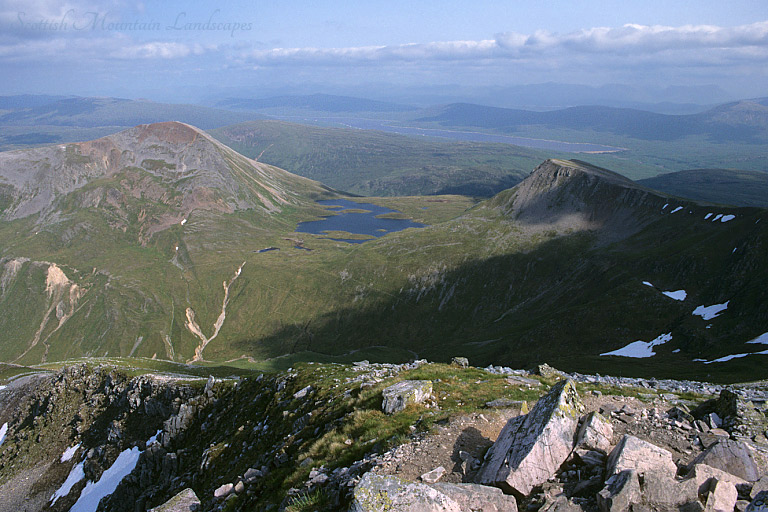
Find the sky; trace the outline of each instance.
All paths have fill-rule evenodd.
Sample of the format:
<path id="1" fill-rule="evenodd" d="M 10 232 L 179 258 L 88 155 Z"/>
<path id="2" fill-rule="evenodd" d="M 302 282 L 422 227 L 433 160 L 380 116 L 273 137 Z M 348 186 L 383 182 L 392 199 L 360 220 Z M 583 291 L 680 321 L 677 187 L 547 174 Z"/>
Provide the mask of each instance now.
<path id="1" fill-rule="evenodd" d="M 623 84 L 649 91 L 694 86 L 736 97 L 768 96 L 768 2 L 764 0 L 643 0 L 587 0 L 421 1 L 269 0 L 208 2 L 201 0 L 70 0 L 0 0 L 0 94 L 52 94 L 113 96 L 183 101 L 245 92 L 254 97 L 284 92 L 355 92 L 359 96 L 383 96 L 385 91 L 496 88 L 529 84 L 554 83 L 589 85 Z"/>

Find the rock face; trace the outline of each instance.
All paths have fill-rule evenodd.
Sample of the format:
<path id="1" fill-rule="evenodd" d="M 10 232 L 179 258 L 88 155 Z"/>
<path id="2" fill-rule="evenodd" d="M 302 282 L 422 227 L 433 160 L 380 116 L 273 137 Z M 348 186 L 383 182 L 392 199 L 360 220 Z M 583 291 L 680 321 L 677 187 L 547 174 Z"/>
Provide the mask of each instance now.
<path id="1" fill-rule="evenodd" d="M 425 381 L 405 380 L 397 383 L 383 390 L 382 395 L 383 395 L 382 410 L 387 414 L 392 414 L 404 410 L 409 403 L 420 403 L 426 400 L 432 393 L 432 385 L 431 381 Z"/>
<path id="2" fill-rule="evenodd" d="M 579 430 L 577 437 L 576 446 L 580 448 L 599 451 L 608 454 L 612 448 L 613 428 L 610 422 L 598 413 L 593 411 L 586 416 Z"/>
<path id="3" fill-rule="evenodd" d="M 147 512 L 195 512 L 199 510 L 200 506 L 200 501 L 195 493 L 192 489 L 187 488 L 180 492 L 172 498 L 160 506 L 151 509 Z"/>
<path id="4" fill-rule="evenodd" d="M 768 511 L 768 491 L 762 491 L 753 499 L 746 509 L 746 512 L 764 512 Z"/>
<path id="5" fill-rule="evenodd" d="M 677 467 L 673 460 L 672 455 L 669 451 L 630 435 L 625 435 L 611 453 L 607 463 L 607 475 L 616 474 L 628 469 L 634 470 L 641 474 L 648 472 L 666 475 L 671 478 L 676 475 Z"/>
<path id="6" fill-rule="evenodd" d="M 517 504 L 514 497 L 504 495 L 499 489 L 471 484 L 454 484 L 438 483 L 431 486 L 419 483 L 408 483 L 396 477 L 366 473 L 355 488 L 350 512 L 378 512 L 384 510 L 403 512 L 461 512 L 469 510 L 479 512 L 517 512 Z"/>
<path id="7" fill-rule="evenodd" d="M 758 480 L 760 476 L 755 460 L 749 448 L 745 443 L 728 439 L 723 439 L 712 445 L 697 457 L 691 464 L 705 464 L 741 478 L 745 480 L 753 482 Z"/>
<path id="8" fill-rule="evenodd" d="M 476 477 L 476 483 L 499 486 L 507 492 L 523 496 L 529 494 L 534 486 L 541 484 L 553 475 L 570 454 L 573 446 L 580 410 L 582 406 L 573 382 L 569 380 L 563 380 L 556 384 L 549 393 L 540 399 L 528 415 L 514 418 L 503 428 L 496 442 L 490 449 Z"/>

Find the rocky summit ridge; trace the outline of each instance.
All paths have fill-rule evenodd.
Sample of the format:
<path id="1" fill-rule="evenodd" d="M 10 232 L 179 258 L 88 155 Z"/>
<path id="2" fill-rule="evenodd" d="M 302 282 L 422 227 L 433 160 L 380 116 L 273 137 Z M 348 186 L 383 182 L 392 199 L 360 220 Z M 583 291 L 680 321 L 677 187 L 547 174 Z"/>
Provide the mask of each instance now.
<path id="1" fill-rule="evenodd" d="M 768 389 L 762 384 L 732 386 L 668 381 L 609 385 L 593 376 L 569 375 L 543 364 L 534 371 L 470 367 L 463 358 L 450 365 L 416 361 L 405 364 L 303 364 L 284 372 L 236 377 L 197 377 L 204 369 L 179 365 L 172 371 L 148 372 L 119 361 L 86 363 L 47 373 L 24 373 L 4 380 L 0 398 L 0 510 L 198 511 L 307 510 L 398 511 L 563 511 L 694 510 L 758 511 L 768 490 Z"/>

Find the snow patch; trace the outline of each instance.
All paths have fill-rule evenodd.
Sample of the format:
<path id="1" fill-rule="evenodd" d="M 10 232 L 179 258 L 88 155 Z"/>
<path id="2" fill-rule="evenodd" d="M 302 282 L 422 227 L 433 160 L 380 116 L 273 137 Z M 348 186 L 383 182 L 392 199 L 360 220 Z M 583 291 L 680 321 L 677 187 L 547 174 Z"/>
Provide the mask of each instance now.
<path id="1" fill-rule="evenodd" d="M 664 295 L 675 300 L 679 301 L 683 301 L 685 300 L 687 296 L 687 292 L 684 290 L 679 290 L 675 291 L 666 291 L 662 292 L 663 294 Z"/>
<path id="2" fill-rule="evenodd" d="M 74 466 L 70 472 L 67 478 L 60 488 L 55 491 L 51 498 L 51 506 L 53 506 L 59 498 L 63 497 L 68 495 L 74 485 L 81 481 L 85 476 L 83 467 L 84 463 L 82 462 Z"/>
<path id="3" fill-rule="evenodd" d="M 729 221 L 735 219 L 735 215 L 724 215 L 720 220 L 721 223 L 724 223 Z"/>
<path id="4" fill-rule="evenodd" d="M 647 281 L 643 281 L 643 283 L 641 284 L 643 284 L 650 287 L 654 287 L 655 286 L 651 283 Z"/>
<path id="5" fill-rule="evenodd" d="M 712 222 L 715 222 L 721 218 L 722 218 L 723 214 L 718 214 L 713 218 Z"/>
<path id="6" fill-rule="evenodd" d="M 682 206 L 678 206 L 678 207 L 671 211 L 670 214 L 673 214 L 683 209 L 683 207 Z"/>
<path id="7" fill-rule="evenodd" d="M 113 493 L 121 480 L 131 472 L 135 467 L 139 459 L 140 451 L 136 446 L 121 453 L 110 468 L 105 471 L 97 482 L 88 482 L 82 491 L 77 501 L 70 510 L 70 512 L 95 512 L 101 499 Z"/>
<path id="8" fill-rule="evenodd" d="M 768 345 L 768 332 L 765 333 L 747 342 L 749 344 L 764 344 Z"/>
<path id="9" fill-rule="evenodd" d="M 732 254 L 736 252 L 737 250 L 736 246 L 732 251 Z"/>
<path id="10" fill-rule="evenodd" d="M 7 388 L 7 386 L 5 385 L 0 385 L 0 391 L 1 391 Z"/>
<path id="11" fill-rule="evenodd" d="M 746 357 L 752 355 L 768 355 L 768 350 L 759 352 L 735 354 L 726 356 L 710 361 L 702 361 L 706 364 L 725 362 L 729 361 L 733 359 Z"/>
<path id="12" fill-rule="evenodd" d="M 703 218 L 706 220 L 710 218 L 713 214 L 714 213 L 709 212 L 711 213 L 709 213 Z"/>
<path id="13" fill-rule="evenodd" d="M 669 203 L 666 203 L 662 208 L 662 210 L 666 209 L 669 205 Z"/>
<path id="14" fill-rule="evenodd" d="M 652 347 L 664 344 L 672 339 L 671 333 L 661 335 L 655 339 L 649 342 L 639 341 L 633 342 L 622 348 L 614 351 L 600 354 L 602 356 L 606 356 L 611 355 L 616 356 L 638 358 L 646 358 L 654 356 L 655 354 Z"/>
<path id="15" fill-rule="evenodd" d="M 187 223 L 187 219 L 183 219 L 180 223 L 181 226 L 185 225 Z"/>
<path id="16" fill-rule="evenodd" d="M 70 447 L 65 450 L 61 456 L 60 460 L 62 463 L 71 460 L 81 445 L 82 444 L 77 444 L 76 446 Z"/>
<path id="17" fill-rule="evenodd" d="M 671 352 L 675 353 L 678 353 L 682 350 L 680 349 L 676 349 Z"/>
<path id="18" fill-rule="evenodd" d="M 146 444 L 146 446 L 148 446 L 155 443 L 159 443 L 157 440 L 158 436 L 161 434 L 162 430 L 157 430 L 157 431 L 154 435 L 150 437 Z"/>
<path id="19" fill-rule="evenodd" d="M 716 304 L 708 306 L 699 306 L 693 311 L 693 315 L 701 316 L 705 320 L 710 320 L 719 316 L 721 312 L 727 309 L 730 301 L 725 302 L 727 303 L 720 304 Z"/>
<path id="20" fill-rule="evenodd" d="M 8 427 L 8 423 L 4 423 L 0 429 L 0 445 L 2 445 L 5 439 L 7 433 Z"/>

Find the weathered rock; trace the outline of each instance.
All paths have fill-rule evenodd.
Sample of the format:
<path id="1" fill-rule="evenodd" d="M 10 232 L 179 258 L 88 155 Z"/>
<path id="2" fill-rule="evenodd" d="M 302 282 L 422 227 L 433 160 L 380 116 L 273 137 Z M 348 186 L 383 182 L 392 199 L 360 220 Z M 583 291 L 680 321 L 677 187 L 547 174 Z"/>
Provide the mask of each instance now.
<path id="1" fill-rule="evenodd" d="M 242 481 L 238 481 L 236 485 L 235 483 L 234 489 L 233 489 L 236 494 L 242 494 L 245 490 L 245 486 L 243 482 Z"/>
<path id="2" fill-rule="evenodd" d="M 746 512 L 768 512 L 768 491 L 759 492 L 746 508 Z"/>
<path id="3" fill-rule="evenodd" d="M 313 386 L 309 385 L 300 390 L 293 394 L 293 398 L 296 399 L 301 399 L 306 397 L 309 393 L 313 391 Z"/>
<path id="4" fill-rule="evenodd" d="M 405 380 L 397 383 L 383 390 L 382 394 L 383 396 L 382 409 L 387 414 L 392 414 L 404 410 L 409 403 L 420 403 L 427 399 L 432 393 L 432 385 L 431 381 L 421 380 L 422 381 L 410 380 Z"/>
<path id="5" fill-rule="evenodd" d="M 704 496 L 710 489 L 714 480 L 729 482 L 736 486 L 740 486 L 748 484 L 745 480 L 741 478 L 705 464 L 695 464 L 687 476 L 687 480 L 694 482 L 698 493 Z"/>
<path id="6" fill-rule="evenodd" d="M 719 441 L 725 439 L 729 439 L 730 435 L 725 431 L 719 428 L 714 428 L 704 432 L 700 433 L 699 438 L 704 448 L 708 448 Z"/>
<path id="7" fill-rule="evenodd" d="M 603 467 L 606 461 L 606 457 L 605 453 L 594 450 L 574 449 L 575 460 L 588 467 Z"/>
<path id="8" fill-rule="evenodd" d="M 403 512 L 462 512 L 461 506 L 453 499 L 441 492 L 425 484 L 419 483 L 409 483 L 393 476 L 377 475 L 369 472 L 364 475 L 353 491 L 353 499 L 349 512 L 376 512 L 384 510 Z"/>
<path id="9" fill-rule="evenodd" d="M 738 493 L 735 486 L 731 482 L 714 479 L 709 492 L 707 496 L 705 510 L 707 512 L 732 512 L 738 498 Z"/>
<path id="10" fill-rule="evenodd" d="M 421 475 L 421 480 L 426 483 L 431 484 L 437 483 L 445 474 L 446 470 L 443 466 L 438 466 L 438 467 L 429 472 Z"/>
<path id="11" fill-rule="evenodd" d="M 579 415 L 582 406 L 572 380 L 564 380 L 554 385 L 550 392 L 539 400 L 528 415 L 512 418 L 502 430 L 497 440 L 487 453 L 483 464 L 477 474 L 475 482 L 486 485 L 496 485 L 508 492 L 523 496 L 528 495 L 535 486 L 544 482 L 552 476 L 569 455 L 572 449 Z"/>
<path id="12" fill-rule="evenodd" d="M 484 486 L 476 484 L 459 484 L 437 483 L 433 487 L 458 503 L 462 511 L 495 512 L 518 512 L 516 499 L 512 496 L 504 495 L 500 489 L 494 487 Z"/>
<path id="13" fill-rule="evenodd" d="M 757 495 L 759 493 L 763 491 L 768 491 L 768 475 L 763 475 L 758 481 L 754 483 L 750 493 L 750 498 L 754 499 Z"/>
<path id="14" fill-rule="evenodd" d="M 612 475 L 631 468 L 641 474 L 648 472 L 655 472 L 673 478 L 676 474 L 677 468 L 669 451 L 630 435 L 624 435 L 621 440 L 611 453 L 607 463 L 607 474 Z"/>
<path id="15" fill-rule="evenodd" d="M 536 387 L 541 386 L 541 382 L 535 379 L 528 378 L 517 375 L 509 375 L 506 380 L 509 384 L 517 386 Z"/>
<path id="16" fill-rule="evenodd" d="M 536 373 L 542 377 L 547 378 L 561 378 L 565 375 L 560 371 L 552 367 L 546 363 L 538 365 L 536 369 Z"/>
<path id="17" fill-rule="evenodd" d="M 629 469 L 614 475 L 607 480 L 606 487 L 599 492 L 596 497 L 599 508 L 603 512 L 621 512 L 628 511 L 632 505 L 640 503 L 641 499 L 641 492 L 637 471 Z"/>
<path id="18" fill-rule="evenodd" d="M 254 482 L 263 476 L 261 471 L 257 469 L 253 468 L 249 468 L 244 475 L 244 480 L 248 483 L 252 483 Z"/>
<path id="19" fill-rule="evenodd" d="M 547 497 L 543 505 L 539 508 L 539 512 L 581 512 L 583 511 L 582 507 L 574 503 L 566 496 L 564 494 L 554 497 Z"/>
<path id="20" fill-rule="evenodd" d="M 453 357 L 450 364 L 458 366 L 462 368 L 466 368 L 469 367 L 469 362 L 468 358 L 464 357 Z"/>
<path id="21" fill-rule="evenodd" d="M 713 444 L 698 456 L 692 462 L 688 467 L 692 467 L 697 464 L 705 464 L 715 468 L 719 469 L 748 481 L 753 482 L 758 480 L 760 476 L 755 460 L 748 446 L 743 442 L 726 439 Z"/>
<path id="22" fill-rule="evenodd" d="M 233 492 L 234 488 L 234 484 L 230 483 L 220 485 L 214 492 L 214 497 L 219 498 L 224 498 Z"/>
<path id="23" fill-rule="evenodd" d="M 600 451 L 604 453 L 610 452 L 612 446 L 613 432 L 613 428 L 610 422 L 598 413 L 593 411 L 585 417 L 579 430 L 577 437 L 576 446 L 583 449 Z"/>
<path id="24" fill-rule="evenodd" d="M 485 403 L 485 406 L 489 408 L 510 408 L 520 410 L 522 414 L 527 414 L 529 411 L 526 401 L 513 400 L 505 398 L 499 398 Z"/>
<path id="25" fill-rule="evenodd" d="M 642 486 L 642 500 L 644 504 L 655 510 L 675 510 L 686 504 L 698 501 L 699 494 L 698 487 L 694 480 L 686 480 L 679 482 L 670 476 L 652 471 L 647 471 L 644 476 Z"/>
<path id="26" fill-rule="evenodd" d="M 196 512 L 200 507 L 200 500 L 192 489 L 188 488 L 183 490 L 166 502 L 159 506 L 151 509 L 147 512 Z"/>

